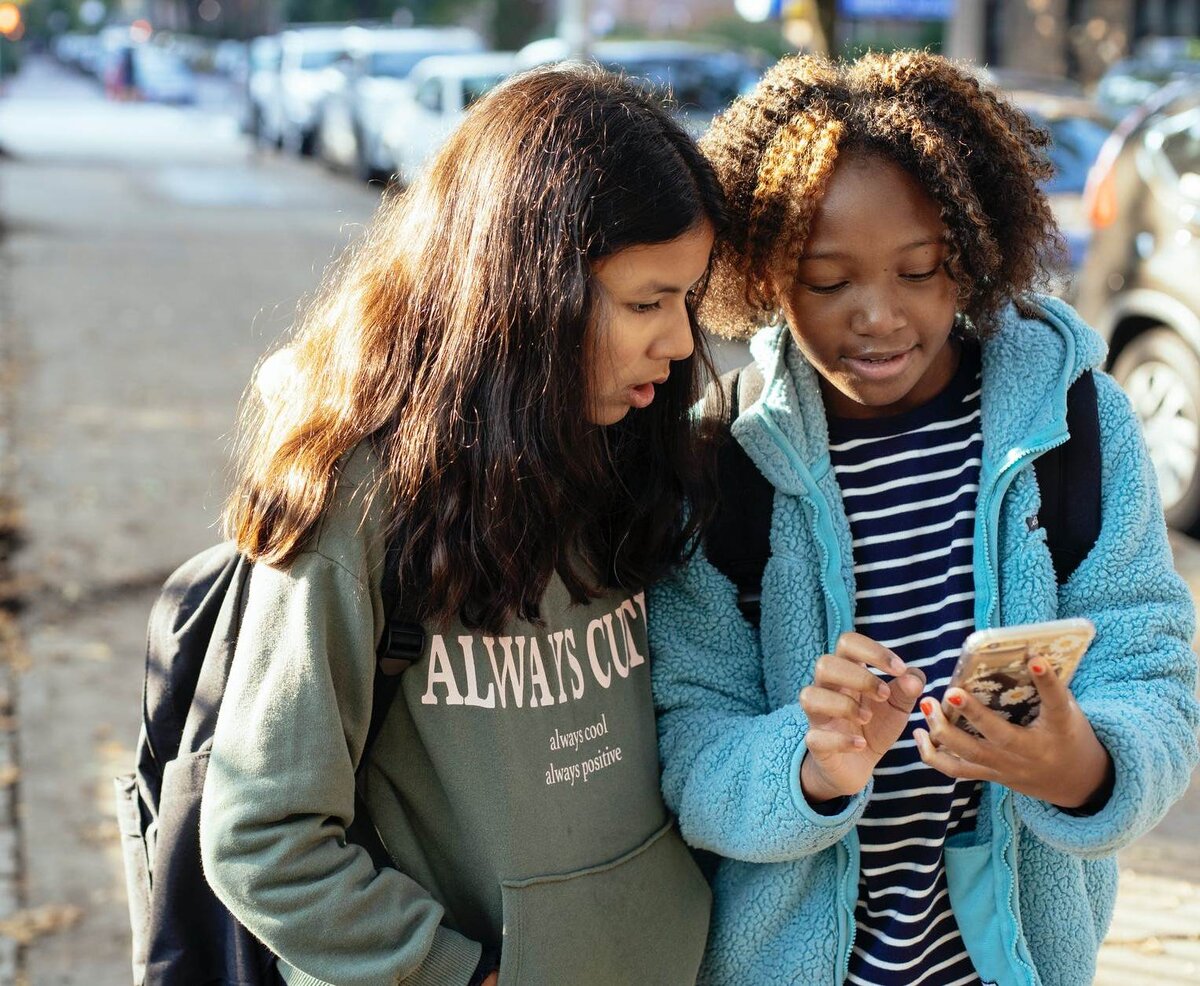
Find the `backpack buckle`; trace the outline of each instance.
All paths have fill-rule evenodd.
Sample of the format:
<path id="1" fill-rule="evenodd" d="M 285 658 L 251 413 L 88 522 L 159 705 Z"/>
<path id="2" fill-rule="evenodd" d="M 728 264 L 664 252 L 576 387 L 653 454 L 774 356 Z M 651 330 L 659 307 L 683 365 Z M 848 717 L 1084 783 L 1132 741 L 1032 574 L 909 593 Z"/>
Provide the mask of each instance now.
<path id="1" fill-rule="evenodd" d="M 401 674 L 420 657 L 424 647 L 425 631 L 419 624 L 409 623 L 402 623 L 388 626 L 388 640 L 384 655 L 378 661 L 381 673 L 389 676 Z"/>

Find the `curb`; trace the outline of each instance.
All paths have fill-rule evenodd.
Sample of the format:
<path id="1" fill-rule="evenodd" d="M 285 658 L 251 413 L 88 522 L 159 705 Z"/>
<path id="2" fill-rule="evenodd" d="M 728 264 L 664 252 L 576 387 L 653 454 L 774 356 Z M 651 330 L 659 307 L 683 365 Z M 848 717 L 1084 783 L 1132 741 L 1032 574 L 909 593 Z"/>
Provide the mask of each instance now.
<path id="1" fill-rule="evenodd" d="M 11 600 L 0 598 L 0 925 L 18 915 L 21 905 L 21 866 L 17 800 L 19 771 L 15 727 L 13 666 L 17 657 L 19 634 Z M 11 579 L 10 556 L 15 546 L 11 499 L 14 458 L 10 432 L 12 417 L 12 388 L 8 386 L 12 352 L 8 288 L 9 267 L 5 251 L 3 223 L 0 219 L 0 589 Z M 9 933 L 0 931 L 0 983 L 19 983 L 19 941 Z"/>

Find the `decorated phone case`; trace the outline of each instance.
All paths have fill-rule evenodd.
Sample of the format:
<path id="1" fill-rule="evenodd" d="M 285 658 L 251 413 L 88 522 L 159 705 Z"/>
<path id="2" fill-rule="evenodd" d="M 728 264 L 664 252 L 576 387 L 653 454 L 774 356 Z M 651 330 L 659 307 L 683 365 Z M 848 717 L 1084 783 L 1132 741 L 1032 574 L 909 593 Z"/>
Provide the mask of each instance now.
<path id="1" fill-rule="evenodd" d="M 1046 659 L 1065 685 L 1069 683 L 1079 663 L 1095 635 L 1095 627 L 1089 619 L 1074 618 L 973 632 L 966 640 L 948 687 L 959 687 L 973 695 L 986 706 L 1016 725 L 1026 726 L 1036 718 L 1040 709 L 1040 697 L 1027 664 L 1034 656 Z M 972 725 L 963 718 L 961 711 L 943 700 L 943 710 L 949 722 L 974 735 L 979 735 Z"/>

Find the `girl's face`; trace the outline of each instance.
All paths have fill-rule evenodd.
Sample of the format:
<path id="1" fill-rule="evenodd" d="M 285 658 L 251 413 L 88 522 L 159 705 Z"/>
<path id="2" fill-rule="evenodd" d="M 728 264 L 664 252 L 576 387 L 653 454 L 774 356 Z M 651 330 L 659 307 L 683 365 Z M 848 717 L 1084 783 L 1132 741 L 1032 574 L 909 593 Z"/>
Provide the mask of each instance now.
<path id="1" fill-rule="evenodd" d="M 598 426 L 618 423 L 633 408 L 645 408 L 655 399 L 655 385 L 666 381 L 672 361 L 685 359 L 693 353 L 694 345 L 686 298 L 706 272 L 714 240 L 713 228 L 707 220 L 671 241 L 627 247 L 594 263 L 591 274 L 599 288 L 599 305 L 588 330 L 589 420 Z"/>
<path id="2" fill-rule="evenodd" d="M 830 413 L 839 417 L 866 418 L 886 416 L 917 407 L 936 396 L 951 380 L 957 366 L 957 347 L 948 343 L 956 311 L 957 290 L 945 267 L 948 248 L 938 205 L 904 169 L 880 157 L 853 154 L 838 161 L 816 212 L 804 253 L 794 271 L 781 271 L 774 281 L 781 308 L 798 346 L 821 377 L 823 395 Z"/>

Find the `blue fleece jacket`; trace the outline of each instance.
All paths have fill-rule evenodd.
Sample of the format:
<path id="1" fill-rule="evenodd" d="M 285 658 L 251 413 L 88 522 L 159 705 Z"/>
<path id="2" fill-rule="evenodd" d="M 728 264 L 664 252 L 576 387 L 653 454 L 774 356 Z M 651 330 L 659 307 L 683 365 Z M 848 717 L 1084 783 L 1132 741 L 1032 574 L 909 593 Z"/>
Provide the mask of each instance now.
<path id="1" fill-rule="evenodd" d="M 1194 610 L 1186 587 L 1174 571 L 1155 480 L 1135 415 L 1114 381 L 1100 371 L 1096 375 L 1102 454 L 1102 527 L 1095 547 L 1066 584 L 1058 588 L 1043 530 L 1031 522 L 1040 507 L 1032 460 L 1067 439 L 1066 394 L 1071 382 L 1103 361 L 1104 345 L 1067 304 L 1038 296 L 1036 318 L 1008 308 L 999 331 L 982 345 L 982 423 L 984 446 L 974 543 L 977 629 L 1079 615 L 1094 620 L 1098 635 L 1073 680 L 1072 691 L 1115 763 L 1115 787 L 1107 806 L 1091 817 L 1077 817 L 998 785 L 986 784 L 976 830 L 954 837 L 945 848 L 951 903 L 975 967 L 986 983 L 1062 986 L 1092 983 L 1098 949 L 1111 917 L 1117 883 L 1115 852 L 1154 826 L 1185 789 L 1198 758 Z M 796 696 L 812 680 L 814 664 L 854 622 L 851 532 L 830 463 L 826 420 L 814 372 L 783 327 L 759 332 L 751 349 L 767 380 L 761 398 L 734 421 L 732 433 L 776 490 L 758 633 L 739 614 L 734 586 L 700 553 L 674 577 L 651 591 L 649 621 L 665 795 L 691 845 L 723 856 L 713 878 L 714 915 L 701 984 L 841 984 L 845 976 L 854 937 L 859 858 L 856 824 L 872 792 L 869 784 L 839 815 L 823 816 L 809 806 L 798 785 L 808 724 Z"/>

